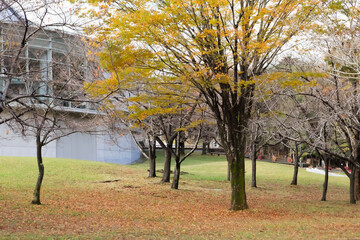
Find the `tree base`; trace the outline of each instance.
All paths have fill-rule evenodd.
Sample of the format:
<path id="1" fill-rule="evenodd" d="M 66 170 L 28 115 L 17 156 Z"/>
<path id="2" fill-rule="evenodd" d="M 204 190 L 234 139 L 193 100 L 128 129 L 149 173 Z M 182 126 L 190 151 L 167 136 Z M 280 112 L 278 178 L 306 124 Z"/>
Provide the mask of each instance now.
<path id="1" fill-rule="evenodd" d="M 33 200 L 32 199 L 31 204 L 36 205 L 41 205 L 41 204 L 40 200 Z"/>
<path id="2" fill-rule="evenodd" d="M 250 208 L 246 205 L 247 206 L 241 206 L 243 207 L 237 206 L 239 207 L 232 207 L 228 209 L 231 211 L 237 211 L 246 210 Z"/>

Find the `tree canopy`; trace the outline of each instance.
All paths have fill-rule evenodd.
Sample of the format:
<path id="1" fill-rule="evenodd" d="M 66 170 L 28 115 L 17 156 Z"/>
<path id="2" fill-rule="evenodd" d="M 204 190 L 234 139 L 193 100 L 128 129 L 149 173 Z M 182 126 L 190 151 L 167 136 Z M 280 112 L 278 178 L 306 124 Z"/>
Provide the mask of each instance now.
<path id="1" fill-rule="evenodd" d="M 283 48 L 296 35 L 311 25 L 312 15 L 316 13 L 320 1 L 310 0 L 256 1 L 233 1 L 213 0 L 185 1 L 181 0 L 169 1 L 136 0 L 130 1 L 116 0 L 112 1 L 88 1 L 98 6 L 98 10 L 90 9 L 92 16 L 101 17 L 102 24 L 93 28 L 99 41 L 107 42 L 112 46 L 120 46 L 127 50 L 124 55 L 124 60 L 129 59 L 129 64 L 122 65 L 124 71 L 130 70 L 124 79 L 140 70 L 150 69 L 152 76 L 170 78 L 184 89 L 192 89 L 202 95 L 202 100 L 209 106 L 216 120 L 221 142 L 226 152 L 231 170 L 231 181 L 232 191 L 231 210 L 247 209 L 245 189 L 244 167 L 245 147 L 246 142 L 245 131 L 253 102 L 252 98 L 256 82 L 256 77 L 265 72 Z M 136 78 L 139 84 L 142 79 Z M 117 62 L 111 62 L 115 67 Z"/>

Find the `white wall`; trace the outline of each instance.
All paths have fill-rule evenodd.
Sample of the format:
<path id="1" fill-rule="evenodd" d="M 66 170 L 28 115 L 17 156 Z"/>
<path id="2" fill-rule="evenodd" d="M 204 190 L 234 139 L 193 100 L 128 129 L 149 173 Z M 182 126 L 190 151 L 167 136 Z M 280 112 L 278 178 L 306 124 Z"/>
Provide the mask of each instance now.
<path id="1" fill-rule="evenodd" d="M 68 136 L 64 137 L 60 139 L 56 142 L 56 157 L 61 158 L 69 158 L 87 160 L 97 160 L 96 156 L 97 146 L 96 137 L 92 135 L 88 134 L 80 133 L 75 133 Z"/>
<path id="2" fill-rule="evenodd" d="M 4 124 L 0 125 L 0 156 L 36 156 L 36 141 L 34 136 L 30 136 L 24 137 L 19 134 L 15 134 L 9 127 Z M 56 157 L 56 143 L 52 142 L 43 148 L 43 157 Z"/>
<path id="3" fill-rule="evenodd" d="M 97 136 L 97 161 L 101 161 L 122 164 L 129 164 L 139 159 L 141 155 L 136 145 L 133 141 L 130 136 L 126 135 L 120 137 L 116 139 L 112 139 L 106 135 Z"/>
<path id="4" fill-rule="evenodd" d="M 139 159 L 141 155 L 131 137 L 126 135 L 117 138 L 116 143 L 107 135 L 97 135 L 99 136 L 81 133 L 74 133 L 74 134 L 64 137 L 56 141 L 52 142 L 43 148 L 43 157 L 49 157 L 68 158 L 85 160 L 89 160 L 123 164 L 130 164 Z M 0 156 L 25 156 L 36 157 L 36 146 L 35 137 L 31 136 L 25 137 L 25 138 L 18 134 L 13 133 L 6 125 L 0 125 Z"/>

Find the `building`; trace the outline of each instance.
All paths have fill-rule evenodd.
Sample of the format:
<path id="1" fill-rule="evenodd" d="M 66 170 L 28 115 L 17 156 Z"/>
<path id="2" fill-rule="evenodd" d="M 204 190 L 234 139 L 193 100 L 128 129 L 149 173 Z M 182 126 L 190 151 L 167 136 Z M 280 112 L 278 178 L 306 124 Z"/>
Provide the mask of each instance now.
<path id="1" fill-rule="evenodd" d="M 71 118 L 80 120 L 86 116 L 99 114 L 96 110 L 94 105 L 88 102 L 76 101 L 83 92 L 84 82 L 94 80 L 94 69 L 97 63 L 87 57 L 87 45 L 79 36 L 36 26 L 31 26 L 27 28 L 24 19 L 9 5 L 2 1 L 0 5 L 0 63 L 1 67 L 0 76 L 0 92 L 3 97 L 5 89 L 9 89 L 6 95 L 12 98 L 19 96 L 28 96 L 32 94 L 38 96 L 44 96 L 42 101 L 52 105 L 60 112 L 68 114 Z M 134 162 L 140 157 L 140 152 L 130 136 L 126 135 L 115 137 L 111 134 L 103 133 L 94 135 L 87 133 L 75 133 L 54 141 L 44 147 L 43 157 L 70 158 L 128 164 Z M 36 146 L 34 137 L 20 134 L 17 130 L 10 125 L 0 124 L 0 156 L 36 156 Z M 6 119 L 8 112 L 4 111 L 0 114 L 1 119 Z M 27 41 L 23 41 L 25 36 Z"/>

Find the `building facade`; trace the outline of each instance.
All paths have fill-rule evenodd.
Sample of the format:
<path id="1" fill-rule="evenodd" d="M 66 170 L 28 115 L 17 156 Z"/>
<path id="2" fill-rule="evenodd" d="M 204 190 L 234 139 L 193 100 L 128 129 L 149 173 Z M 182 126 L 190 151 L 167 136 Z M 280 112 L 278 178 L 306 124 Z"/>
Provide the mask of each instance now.
<path id="1" fill-rule="evenodd" d="M 80 121 L 88 115 L 97 115 L 96 106 L 89 101 L 77 101 L 78 97 L 84 95 L 84 83 L 93 81 L 96 74 L 100 74 L 95 60 L 90 60 L 88 56 L 88 44 L 78 36 L 48 29 L 32 27 L 26 28 L 22 18 L 9 6 L 1 6 L 0 17 L 0 89 L 1 97 L 5 94 L 7 98 L 14 99 L 18 96 L 38 96 L 36 101 L 42 102 L 49 106 L 53 106 L 60 112 L 70 115 L 73 120 L 78 117 Z M 79 132 L 60 138 L 46 145 L 43 152 L 43 157 L 67 158 L 100 161 L 124 164 L 129 164 L 140 158 L 140 152 L 130 136 L 125 135 L 117 136 L 107 133 L 90 134 L 85 132 Z M 9 123 L 0 124 L 0 156 L 36 156 L 36 145 L 34 136 L 23 134 Z M 0 115 L 0 119 L 5 119 L 10 115 L 4 110 Z M 32 31 L 35 34 L 29 35 Z"/>

